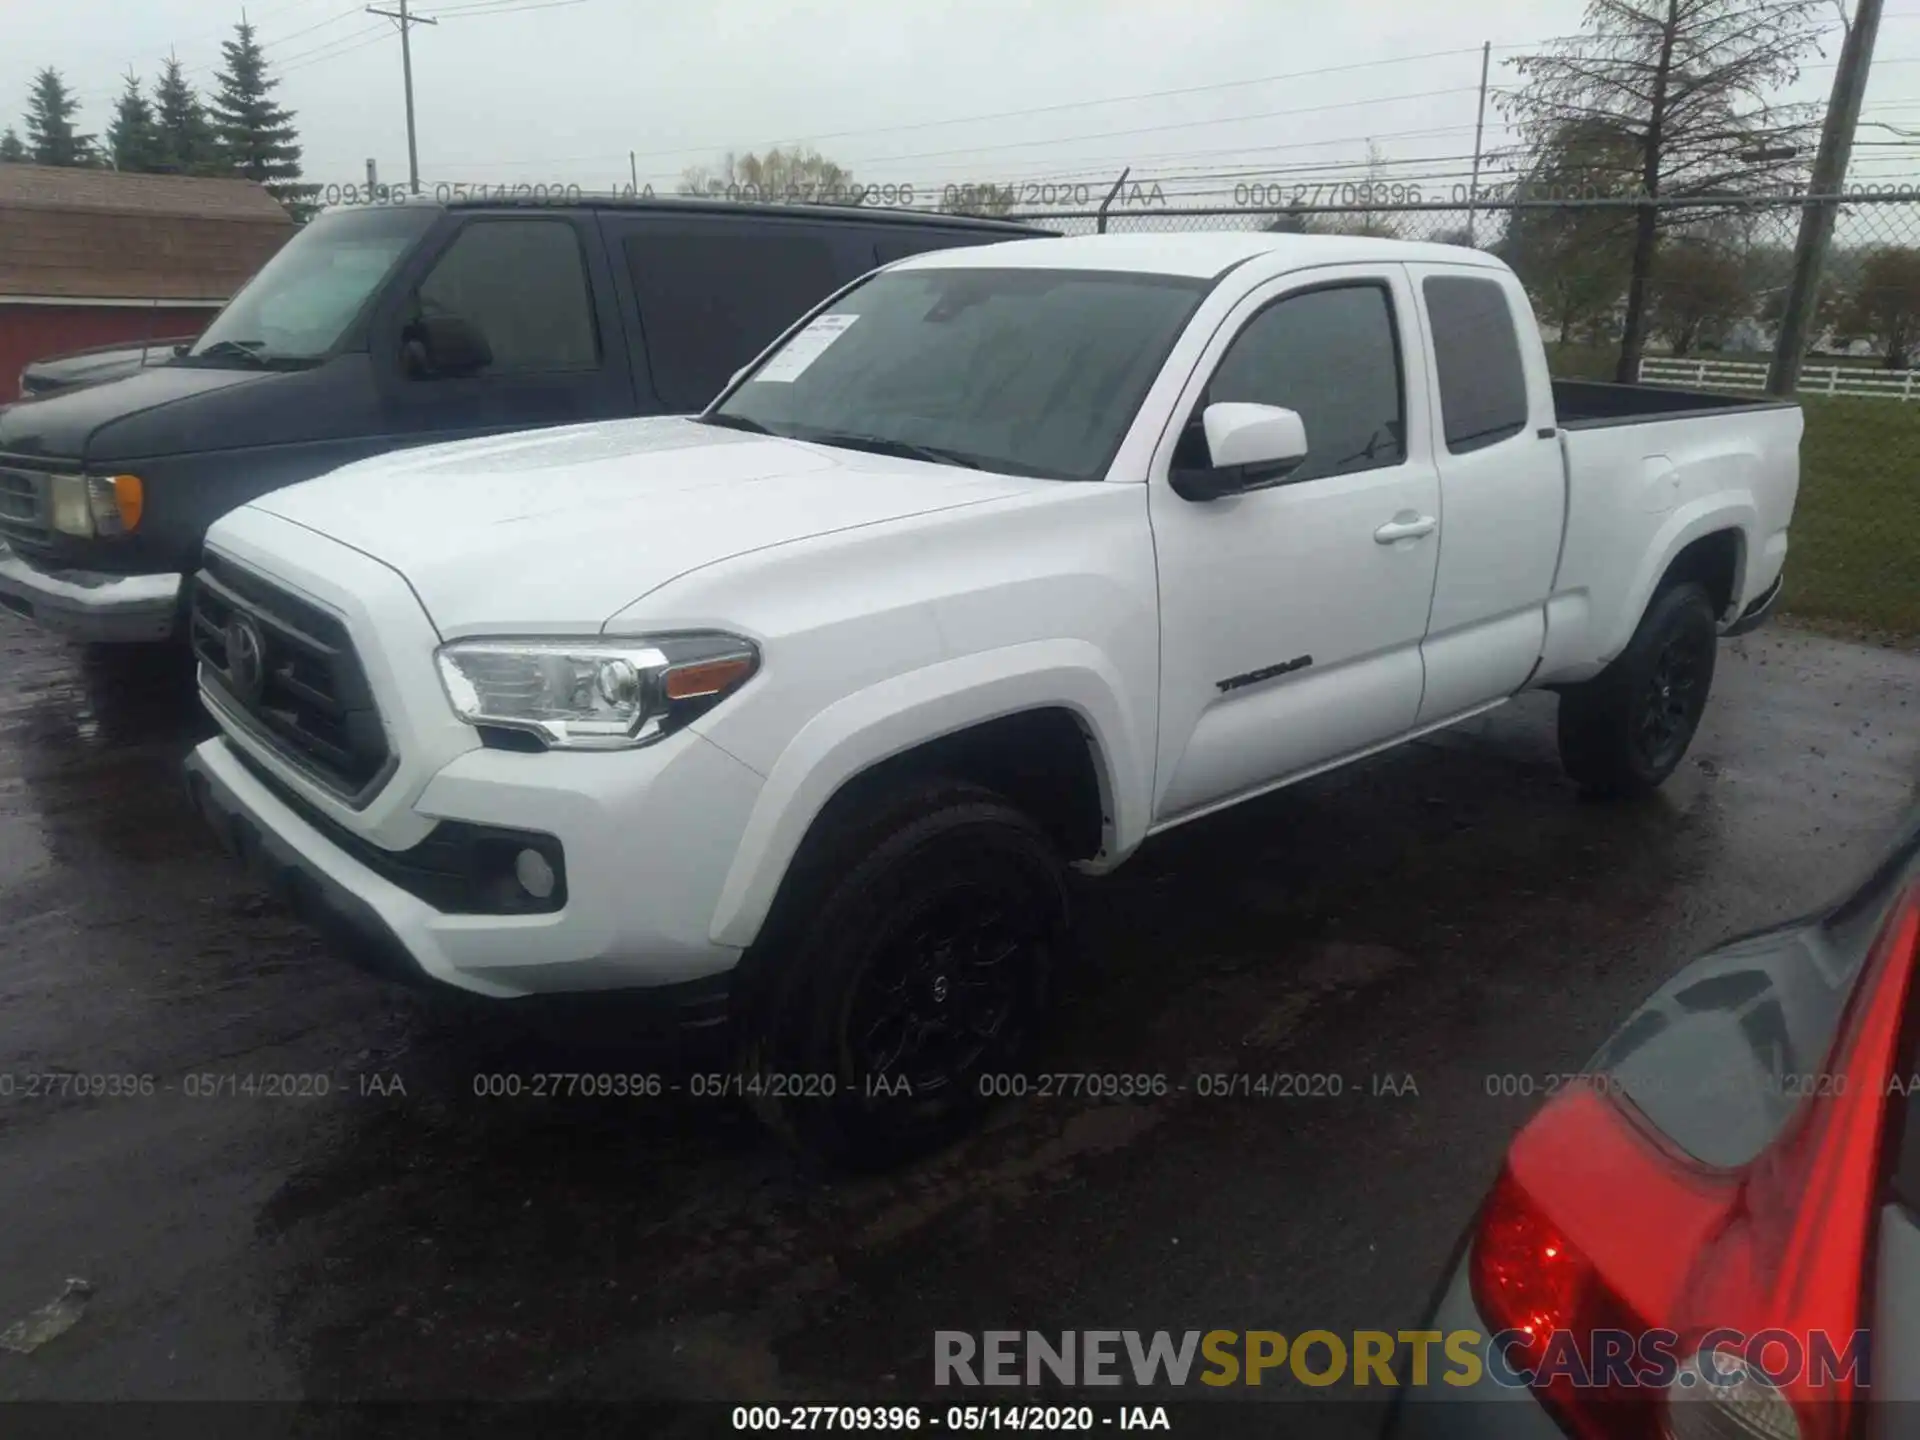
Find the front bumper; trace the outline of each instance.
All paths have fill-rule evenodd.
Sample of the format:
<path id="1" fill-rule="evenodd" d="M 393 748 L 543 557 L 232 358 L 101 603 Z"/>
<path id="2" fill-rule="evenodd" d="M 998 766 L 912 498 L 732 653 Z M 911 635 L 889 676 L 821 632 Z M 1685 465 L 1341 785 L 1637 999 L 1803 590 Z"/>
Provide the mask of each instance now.
<path id="1" fill-rule="evenodd" d="M 0 543 L 0 609 L 19 615 L 50 631 L 81 642 L 157 642 L 169 639 L 176 629 L 183 579 L 179 573 L 121 576 L 74 570 L 45 571 L 36 567 Z"/>
<path id="2" fill-rule="evenodd" d="M 518 828 L 554 837 L 566 856 L 565 904 L 545 913 L 497 914 L 444 910 L 383 875 L 325 828 L 259 775 L 225 735 L 201 744 L 187 760 L 188 785 L 196 805 L 226 843 L 274 890 L 292 902 L 353 962 L 388 978 L 504 999 L 547 994 L 684 987 L 704 1005 L 738 963 L 740 950 L 713 941 L 710 932 L 721 886 L 761 778 L 706 741 L 686 733 L 663 745 L 618 754 L 466 752 L 432 778 L 411 807 L 422 819 Z"/>

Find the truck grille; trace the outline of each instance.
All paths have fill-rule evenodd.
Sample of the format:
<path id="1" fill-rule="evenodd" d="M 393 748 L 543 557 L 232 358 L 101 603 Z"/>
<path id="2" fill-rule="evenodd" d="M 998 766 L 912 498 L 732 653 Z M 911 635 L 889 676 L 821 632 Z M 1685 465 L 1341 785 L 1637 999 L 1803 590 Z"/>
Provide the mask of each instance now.
<path id="1" fill-rule="evenodd" d="M 366 804 L 395 767 L 378 711 L 346 627 L 338 618 L 248 570 L 209 553 L 196 579 L 191 632 L 194 651 L 206 667 L 202 674 L 219 699 L 263 743 L 297 769 L 357 807 Z"/>
<path id="2" fill-rule="evenodd" d="M 45 476 L 0 461 L 0 541 L 24 554 L 38 554 L 49 550 L 51 536 L 49 527 Z"/>

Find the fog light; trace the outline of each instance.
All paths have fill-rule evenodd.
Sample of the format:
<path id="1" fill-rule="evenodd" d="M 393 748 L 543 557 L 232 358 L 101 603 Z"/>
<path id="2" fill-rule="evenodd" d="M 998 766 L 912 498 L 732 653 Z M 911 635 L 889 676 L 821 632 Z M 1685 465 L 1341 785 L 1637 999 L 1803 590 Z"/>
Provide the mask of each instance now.
<path id="1" fill-rule="evenodd" d="M 519 851 L 514 861 L 514 872 L 519 885 L 533 898 L 544 901 L 553 896 L 557 877 L 550 862 L 537 850 L 527 848 Z"/>

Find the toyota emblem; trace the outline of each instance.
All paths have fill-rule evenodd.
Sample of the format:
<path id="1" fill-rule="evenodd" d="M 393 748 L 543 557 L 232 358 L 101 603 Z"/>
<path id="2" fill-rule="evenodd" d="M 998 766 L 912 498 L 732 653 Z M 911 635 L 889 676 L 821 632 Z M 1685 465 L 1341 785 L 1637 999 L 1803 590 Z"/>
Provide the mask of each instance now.
<path id="1" fill-rule="evenodd" d="M 227 677 L 237 696 L 250 706 L 260 699 L 265 677 L 264 644 L 260 631 L 250 619 L 237 615 L 228 624 L 225 632 Z"/>

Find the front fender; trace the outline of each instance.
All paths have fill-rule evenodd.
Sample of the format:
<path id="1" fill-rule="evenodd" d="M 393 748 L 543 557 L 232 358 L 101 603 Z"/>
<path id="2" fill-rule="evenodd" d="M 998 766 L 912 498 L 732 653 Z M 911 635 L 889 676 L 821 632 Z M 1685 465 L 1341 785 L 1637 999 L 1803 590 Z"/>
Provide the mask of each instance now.
<path id="1" fill-rule="evenodd" d="M 1091 738 L 1108 818 L 1102 846 L 1110 860 L 1136 847 L 1145 836 L 1151 780 L 1149 747 L 1127 703 L 1121 675 L 1107 655 L 1085 640 L 1053 639 L 975 653 L 908 672 L 841 698 L 813 718 L 793 738 L 770 769 L 741 839 L 716 908 L 710 937 L 717 943 L 744 948 L 753 942 L 772 905 L 782 879 L 816 817 L 845 784 L 878 763 L 931 740 L 1022 711 L 1059 706 L 1075 713 Z"/>

